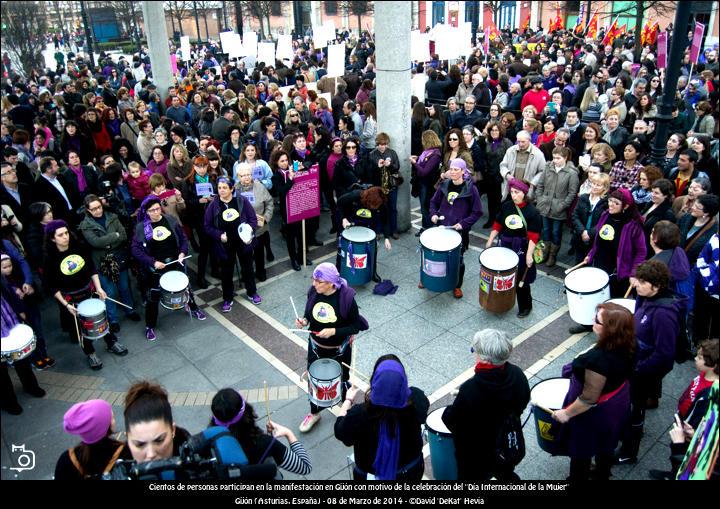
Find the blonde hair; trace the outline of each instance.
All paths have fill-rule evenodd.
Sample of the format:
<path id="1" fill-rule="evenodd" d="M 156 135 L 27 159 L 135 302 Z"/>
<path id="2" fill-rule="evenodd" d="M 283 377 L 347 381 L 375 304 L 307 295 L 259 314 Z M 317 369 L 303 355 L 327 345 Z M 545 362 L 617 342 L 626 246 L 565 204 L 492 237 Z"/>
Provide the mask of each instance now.
<path id="1" fill-rule="evenodd" d="M 603 197 L 606 196 L 610 188 L 611 179 L 609 175 L 605 173 L 600 173 L 590 177 L 591 184 L 595 182 L 601 184 L 604 190 L 602 194 Z"/>
<path id="2" fill-rule="evenodd" d="M 587 111 L 591 104 L 597 102 L 597 95 L 596 90 L 592 87 L 588 87 L 585 92 L 580 106 L 580 110 L 584 113 Z"/>
<path id="3" fill-rule="evenodd" d="M 442 142 L 435 131 L 427 130 L 422 133 L 422 144 L 424 151 L 432 148 L 442 148 Z"/>
<path id="4" fill-rule="evenodd" d="M 130 161 L 132 162 L 128 163 L 128 169 L 133 169 L 133 170 L 142 168 L 139 162 L 135 161 Z"/>
<path id="5" fill-rule="evenodd" d="M 170 151 L 170 160 L 169 164 L 176 165 L 182 164 L 178 161 L 177 161 L 174 154 L 176 149 L 182 150 L 184 157 L 184 162 L 189 160 L 189 154 L 185 146 L 181 144 L 174 144 Z"/>

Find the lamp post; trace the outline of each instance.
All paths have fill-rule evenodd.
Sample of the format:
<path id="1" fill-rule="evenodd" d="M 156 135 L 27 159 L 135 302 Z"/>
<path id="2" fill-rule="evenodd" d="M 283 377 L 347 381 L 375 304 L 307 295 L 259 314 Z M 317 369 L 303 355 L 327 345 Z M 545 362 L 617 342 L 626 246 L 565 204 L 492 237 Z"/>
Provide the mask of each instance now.
<path id="1" fill-rule="evenodd" d="M 92 41 L 92 36 L 90 28 L 86 9 L 84 1 L 80 1 L 81 15 L 84 27 L 85 33 L 86 42 L 87 50 L 89 57 L 91 68 L 94 72 L 95 63 L 94 58 L 94 51 Z"/>
<path id="2" fill-rule="evenodd" d="M 692 2 L 677 2 L 677 8 L 674 22 L 675 32 L 671 42 L 670 50 L 667 60 L 667 66 L 663 93 L 655 119 L 656 125 L 654 142 L 651 151 L 651 163 L 659 166 L 663 161 L 667 151 L 666 144 L 668 137 L 669 125 L 672 120 L 672 109 L 675 99 L 685 46 L 685 35 L 690 17 Z"/>

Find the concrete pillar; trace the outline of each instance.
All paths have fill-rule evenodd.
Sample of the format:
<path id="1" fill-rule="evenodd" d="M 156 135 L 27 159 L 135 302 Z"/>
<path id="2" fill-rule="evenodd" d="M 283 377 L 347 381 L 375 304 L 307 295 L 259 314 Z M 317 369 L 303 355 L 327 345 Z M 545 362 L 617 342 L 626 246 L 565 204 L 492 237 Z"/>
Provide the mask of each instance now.
<path id="1" fill-rule="evenodd" d="M 397 208 L 398 212 L 398 229 L 402 232 L 409 230 L 411 225 L 410 198 L 410 165 L 408 160 L 411 148 L 410 126 L 411 112 L 410 34 L 412 6 L 410 2 L 397 1 L 375 2 L 376 79 L 377 95 L 378 132 L 384 132 L 389 135 L 391 148 L 397 152 L 400 161 L 401 173 L 405 181 L 399 189 Z"/>
<path id="2" fill-rule="evenodd" d="M 157 91 L 164 101 L 168 95 L 168 89 L 173 83 L 173 78 L 170 63 L 170 57 L 168 43 L 168 37 L 163 2 L 142 1 L 142 7 L 145 30 L 150 56 L 153 77 L 153 81 L 157 87 Z"/>
<path id="3" fill-rule="evenodd" d="M 321 26 L 322 24 L 321 2 L 313 0 L 310 2 L 311 6 L 311 24 L 314 26 Z"/>

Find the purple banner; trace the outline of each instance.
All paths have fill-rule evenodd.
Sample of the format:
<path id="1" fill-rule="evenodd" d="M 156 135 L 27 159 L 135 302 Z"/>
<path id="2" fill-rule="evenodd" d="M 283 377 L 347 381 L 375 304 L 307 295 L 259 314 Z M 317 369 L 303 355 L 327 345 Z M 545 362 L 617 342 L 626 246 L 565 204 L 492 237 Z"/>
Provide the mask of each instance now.
<path id="1" fill-rule="evenodd" d="M 663 69 L 667 68 L 667 32 L 663 30 L 658 33 L 658 68 Z"/>
<path id="2" fill-rule="evenodd" d="M 294 183 L 286 197 L 287 222 L 292 223 L 320 215 L 320 194 L 319 169 L 317 163 L 308 170 L 300 171 L 294 174 Z"/>
<path id="3" fill-rule="evenodd" d="M 174 53 L 170 55 L 171 69 L 173 75 L 177 74 L 178 70 L 177 63 L 177 57 Z"/>
<path id="4" fill-rule="evenodd" d="M 690 59 L 690 63 L 697 63 L 701 47 L 704 30 L 705 26 L 696 21 L 694 34 L 691 46 Z"/>

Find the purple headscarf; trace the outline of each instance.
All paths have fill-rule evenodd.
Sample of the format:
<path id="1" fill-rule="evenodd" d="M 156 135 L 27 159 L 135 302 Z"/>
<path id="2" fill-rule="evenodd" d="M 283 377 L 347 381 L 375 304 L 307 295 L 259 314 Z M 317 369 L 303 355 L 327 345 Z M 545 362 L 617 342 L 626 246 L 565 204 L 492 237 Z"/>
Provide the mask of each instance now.
<path id="1" fill-rule="evenodd" d="M 312 276 L 315 279 L 332 283 L 338 289 L 344 286 L 347 286 L 347 281 L 341 277 L 337 269 L 334 264 L 327 262 L 318 265 L 314 270 Z"/>
<path id="2" fill-rule="evenodd" d="M 152 237 L 153 230 L 149 216 L 147 213 L 147 209 L 155 203 L 161 204 L 160 199 L 156 196 L 152 195 L 148 195 L 143 201 L 139 209 L 138 220 L 143 223 L 144 227 L 144 233 L 145 239 L 149 241 Z"/>
<path id="3" fill-rule="evenodd" d="M 374 373 L 371 383 L 370 400 L 374 405 L 396 409 L 401 409 L 407 406 L 410 395 L 406 373 L 402 365 L 398 361 L 390 359 L 380 363 Z M 378 445 L 374 466 L 377 479 L 382 480 L 394 480 L 397 474 L 400 450 L 400 435 L 399 425 L 396 419 L 390 420 L 385 419 L 381 422 Z M 392 432 L 390 426 L 394 426 Z"/>

